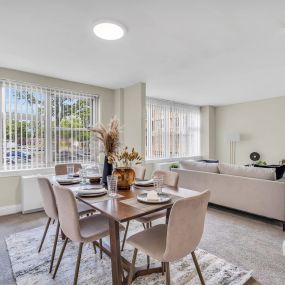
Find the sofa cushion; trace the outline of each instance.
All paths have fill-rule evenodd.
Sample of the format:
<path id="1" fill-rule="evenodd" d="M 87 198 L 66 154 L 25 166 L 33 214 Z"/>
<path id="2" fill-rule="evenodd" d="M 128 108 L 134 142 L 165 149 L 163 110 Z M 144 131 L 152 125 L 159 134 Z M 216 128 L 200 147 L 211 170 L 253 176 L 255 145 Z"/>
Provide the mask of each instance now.
<path id="1" fill-rule="evenodd" d="M 234 165 L 230 164 L 226 164 L 220 163 L 219 165 L 218 163 L 218 168 L 221 174 L 225 174 L 229 175 L 246 177 L 253 178 L 269 180 L 276 180 L 276 173 L 274 168 L 261 168 L 242 166 Z"/>
<path id="2" fill-rule="evenodd" d="M 219 173 L 218 167 L 218 163 L 210 163 L 200 162 L 192 160 L 183 160 L 185 161 L 180 161 L 180 166 L 182 169 L 198 171 L 215 173 Z"/>

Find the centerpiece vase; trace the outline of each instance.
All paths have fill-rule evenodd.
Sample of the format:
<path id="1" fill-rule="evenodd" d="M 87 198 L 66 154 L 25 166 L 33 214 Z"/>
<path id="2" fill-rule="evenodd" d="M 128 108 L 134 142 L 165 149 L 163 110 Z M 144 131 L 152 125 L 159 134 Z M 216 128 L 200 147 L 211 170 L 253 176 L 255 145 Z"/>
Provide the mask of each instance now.
<path id="1" fill-rule="evenodd" d="M 108 164 L 108 159 L 106 155 L 104 161 L 104 165 L 103 172 L 102 181 L 104 185 L 107 185 L 107 176 L 112 175 L 113 167 L 113 165 L 109 163 Z"/>
<path id="2" fill-rule="evenodd" d="M 118 167 L 114 169 L 113 174 L 113 175 L 118 177 L 118 182 L 117 184 L 118 190 L 130 190 L 131 186 L 135 181 L 135 171 L 130 167 Z"/>

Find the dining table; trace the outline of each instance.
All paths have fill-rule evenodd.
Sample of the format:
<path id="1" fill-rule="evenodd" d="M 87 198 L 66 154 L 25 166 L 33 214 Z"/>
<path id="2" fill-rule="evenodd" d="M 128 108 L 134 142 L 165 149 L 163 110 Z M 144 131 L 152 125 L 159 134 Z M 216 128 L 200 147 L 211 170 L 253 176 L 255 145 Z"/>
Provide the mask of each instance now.
<path id="1" fill-rule="evenodd" d="M 128 274 L 132 263 L 121 255 L 120 242 L 120 223 L 128 222 L 139 217 L 163 210 L 166 210 L 166 218 L 165 222 L 168 223 L 170 212 L 173 205 L 176 201 L 183 198 L 197 196 L 199 192 L 179 187 L 175 188 L 171 187 L 163 187 L 162 192 L 171 195 L 171 200 L 165 203 L 159 204 L 155 204 L 143 203 L 137 200 L 137 195 L 153 189 L 153 187 L 141 187 L 137 188 L 133 185 L 130 190 L 119 190 L 116 197 L 111 197 L 107 194 L 99 197 L 84 197 L 76 194 L 79 188 L 80 190 L 80 185 L 76 184 L 70 185 L 63 185 L 73 191 L 78 200 L 87 204 L 95 210 L 108 217 L 109 223 L 109 227 L 110 243 L 104 242 L 100 244 L 96 242 L 97 246 L 102 248 L 102 251 L 111 258 L 112 276 L 112 285 L 122 285 L 127 284 Z M 154 266 L 147 264 L 144 266 L 136 267 L 134 272 L 133 279 L 135 279 L 140 276 L 155 273 L 162 273 L 163 271 L 162 266 Z M 52 177 L 51 181 L 55 181 L 56 177 Z"/>

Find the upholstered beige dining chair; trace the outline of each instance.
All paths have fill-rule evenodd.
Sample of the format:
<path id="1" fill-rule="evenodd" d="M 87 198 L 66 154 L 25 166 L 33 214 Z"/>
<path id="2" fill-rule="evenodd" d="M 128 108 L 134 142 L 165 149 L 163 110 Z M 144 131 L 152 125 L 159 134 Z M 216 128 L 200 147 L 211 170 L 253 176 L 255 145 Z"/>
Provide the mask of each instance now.
<path id="1" fill-rule="evenodd" d="M 57 272 L 68 241 L 70 240 L 75 242 L 79 242 L 79 248 L 76 265 L 73 285 L 77 284 L 78 276 L 80 265 L 82 250 L 84 243 L 92 242 L 96 254 L 96 246 L 95 241 L 100 240 L 105 237 L 109 235 L 109 221 L 107 217 L 101 214 L 97 214 L 79 219 L 79 216 L 77 210 L 75 198 L 71 190 L 65 187 L 55 185 L 55 193 L 58 210 L 59 220 L 62 230 L 65 234 L 66 238 L 61 251 L 59 257 L 53 276 L 54 279 Z M 124 227 L 120 225 L 120 230 L 124 230 Z"/>
<path id="2" fill-rule="evenodd" d="M 140 165 L 137 165 L 132 167 L 135 172 L 135 178 L 137 179 L 141 179 L 142 181 L 145 177 L 146 169 L 145 167 Z"/>
<path id="3" fill-rule="evenodd" d="M 51 220 L 57 220 L 58 218 L 57 206 L 56 205 L 55 197 L 52 186 L 48 178 L 44 177 L 38 177 L 38 184 L 39 186 L 42 199 L 43 207 L 45 212 L 48 217 L 48 219 L 44 232 L 38 251 L 39 252 L 41 251 Z M 49 271 L 50 273 L 52 270 L 57 243 L 59 231 L 60 226 L 59 221 L 57 222 L 56 233 L 53 248 Z"/>
<path id="4" fill-rule="evenodd" d="M 180 199 L 174 203 L 170 215 L 168 225 L 163 224 L 157 225 L 136 234 L 127 239 L 127 243 L 131 245 L 135 248 L 128 280 L 129 285 L 132 283 L 135 264 L 138 250 L 163 263 L 163 268 L 166 268 L 166 284 L 170 285 L 170 272 L 169 263 L 180 259 L 191 253 L 201 284 L 205 284 L 195 253 L 195 251 L 201 239 L 203 233 L 205 217 L 208 203 L 210 195 L 210 191 L 205 191 L 194 197 Z"/>
<path id="5" fill-rule="evenodd" d="M 163 176 L 164 185 L 170 187 L 177 188 L 179 178 L 179 174 L 175 172 L 158 170 L 153 172 L 153 177 L 158 177 Z M 149 228 L 152 226 L 152 222 L 155 220 L 162 218 L 166 216 L 166 210 L 161 210 L 163 211 L 154 212 L 154 213 L 143 216 L 136 219 L 139 222 L 143 224 L 144 228 Z M 124 249 L 125 241 L 126 239 L 129 226 L 129 220 L 126 225 L 126 229 L 124 235 L 121 248 L 122 252 Z M 149 259 L 148 262 L 149 264 Z"/>
<path id="6" fill-rule="evenodd" d="M 47 223 L 44 231 L 38 251 L 39 253 L 41 250 L 47 233 L 52 220 L 57 221 L 56 233 L 53 247 L 49 272 L 53 271 L 52 270 L 56 249 L 58 238 L 60 226 L 58 219 L 58 211 L 54 191 L 52 185 L 48 178 L 43 176 L 38 176 L 38 183 L 42 199 L 43 207 L 45 212 L 48 217 Z M 94 212 L 93 208 L 81 202 L 77 202 L 77 210 L 79 215 L 83 215 L 88 214 Z M 102 251 L 100 251 L 100 255 L 102 255 Z"/>
<path id="7" fill-rule="evenodd" d="M 74 171 L 75 173 L 79 172 L 82 167 L 83 166 L 79 163 L 67 163 L 65 164 L 59 164 L 55 165 L 55 174 L 58 175 L 66 175 L 67 173 L 67 166 L 69 165 L 73 165 L 74 167 Z"/>

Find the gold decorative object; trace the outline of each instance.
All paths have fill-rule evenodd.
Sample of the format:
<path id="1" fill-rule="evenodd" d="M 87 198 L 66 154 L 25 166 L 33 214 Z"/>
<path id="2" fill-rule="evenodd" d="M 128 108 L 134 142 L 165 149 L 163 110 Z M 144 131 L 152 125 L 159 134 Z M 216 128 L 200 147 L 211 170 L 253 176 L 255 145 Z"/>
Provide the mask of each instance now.
<path id="1" fill-rule="evenodd" d="M 111 174 L 118 177 L 118 179 L 117 186 L 119 190 L 130 190 L 131 185 L 135 182 L 135 174 L 134 170 L 130 167 L 118 167 L 113 170 L 113 174 Z"/>
<path id="2" fill-rule="evenodd" d="M 123 151 L 114 153 L 108 156 L 108 162 L 114 165 L 115 167 L 113 174 L 114 175 L 118 176 L 118 189 L 121 190 L 130 190 L 131 185 L 135 182 L 135 173 L 133 169 L 130 167 L 134 164 L 140 164 L 142 161 L 142 156 L 132 148 L 132 151 L 128 152 L 128 147 L 124 147 Z"/>

